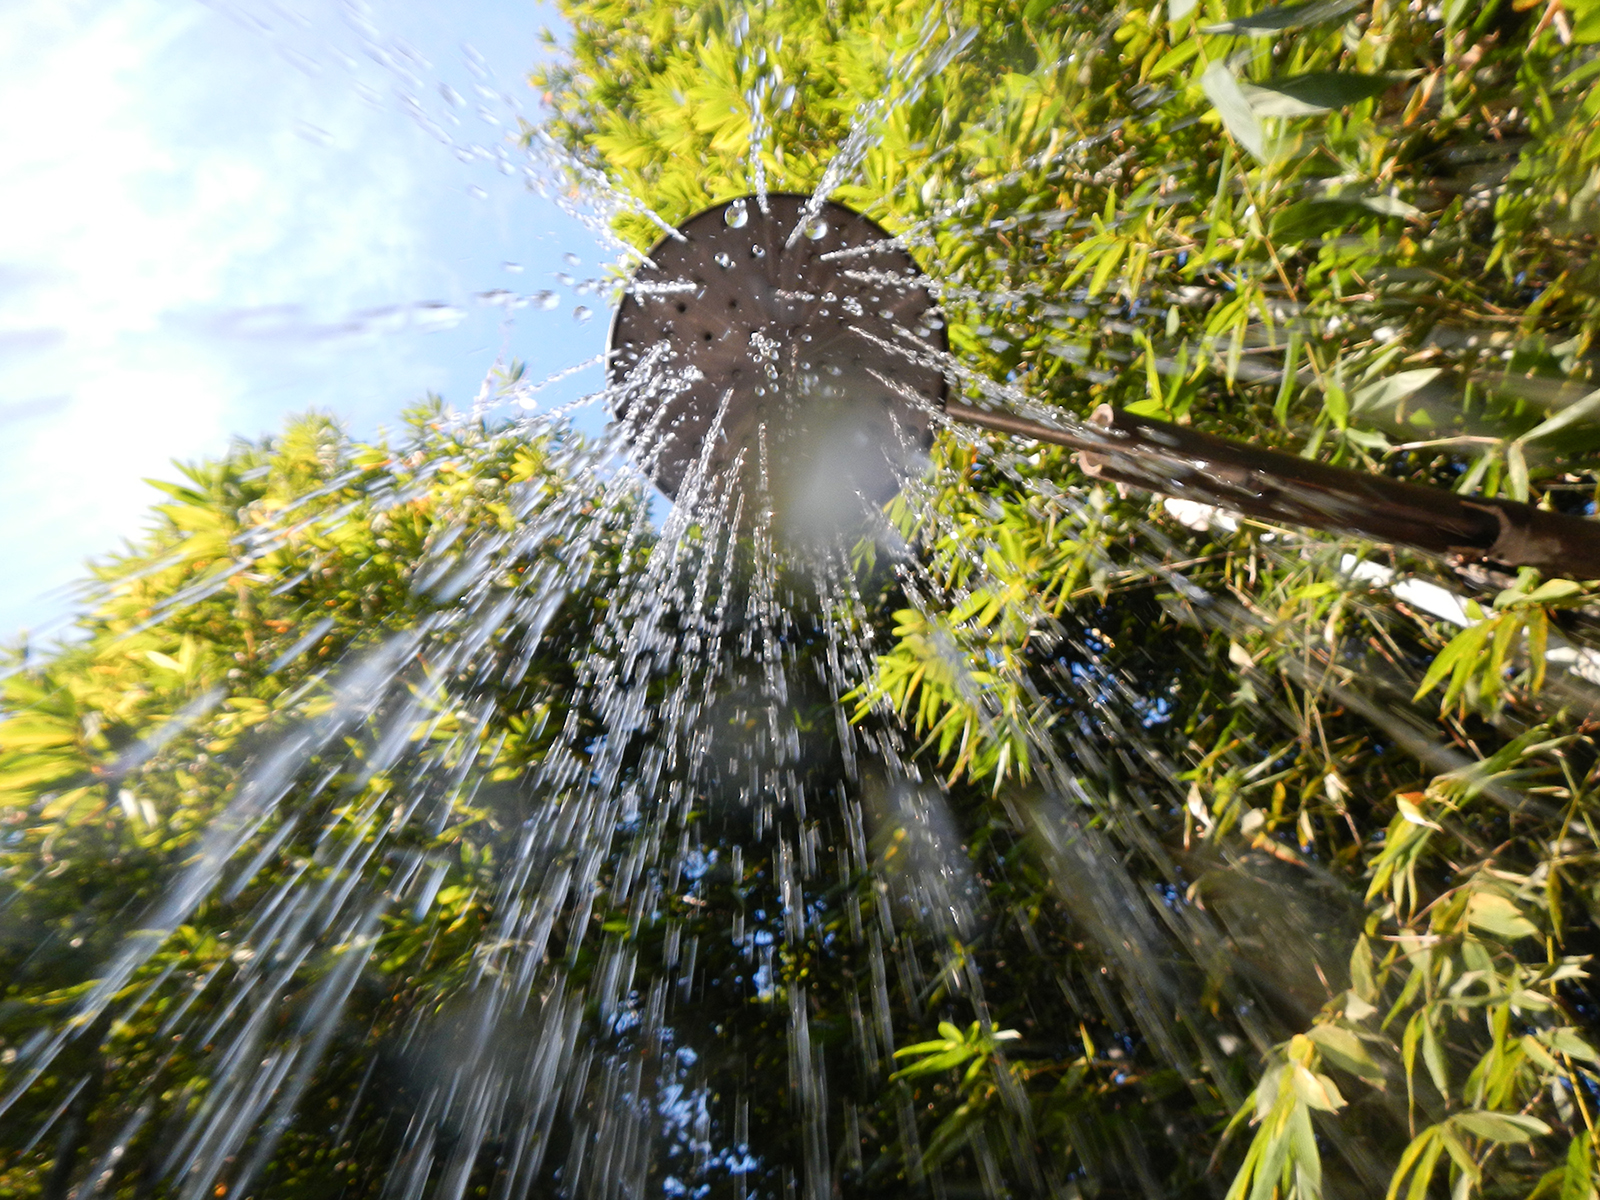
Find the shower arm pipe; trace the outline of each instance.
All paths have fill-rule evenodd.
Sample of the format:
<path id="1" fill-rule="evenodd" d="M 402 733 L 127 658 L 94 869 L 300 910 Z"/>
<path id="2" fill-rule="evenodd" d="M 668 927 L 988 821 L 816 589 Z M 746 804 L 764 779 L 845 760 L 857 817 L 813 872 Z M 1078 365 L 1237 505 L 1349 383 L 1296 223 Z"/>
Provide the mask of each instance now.
<path id="1" fill-rule="evenodd" d="M 1079 450 L 1079 462 L 1090 475 L 1157 493 L 1207 504 L 1273 523 L 1296 525 L 1413 547 L 1433 554 L 1469 561 L 1487 560 L 1510 567 L 1534 567 L 1547 576 L 1584 580 L 1600 579 L 1600 522 L 1551 512 L 1513 501 L 1470 497 L 1314 461 L 1100 406 L 1085 427 L 1068 429 L 949 400 L 943 414 L 950 420 Z"/>

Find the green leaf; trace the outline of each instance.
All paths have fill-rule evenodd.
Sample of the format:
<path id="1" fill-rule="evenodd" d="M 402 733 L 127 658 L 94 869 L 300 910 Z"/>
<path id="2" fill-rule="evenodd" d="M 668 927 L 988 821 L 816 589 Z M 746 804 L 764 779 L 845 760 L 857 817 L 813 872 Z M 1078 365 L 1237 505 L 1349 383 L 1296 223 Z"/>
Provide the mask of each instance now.
<path id="1" fill-rule="evenodd" d="M 1210 34 L 1241 34 L 1254 37 L 1269 36 L 1289 29 L 1327 23 L 1341 18 L 1360 7 L 1364 0 L 1311 0 L 1313 2 L 1267 8 L 1250 15 L 1203 27 L 1202 32 Z"/>
<path id="2" fill-rule="evenodd" d="M 1291 1067 L 1291 1081 L 1295 1094 L 1309 1107 L 1322 1111 L 1336 1111 L 1345 1106 L 1345 1101 L 1333 1081 L 1326 1076 L 1312 1071 L 1300 1063 L 1293 1063 Z"/>
<path id="3" fill-rule="evenodd" d="M 1437 655 L 1412 699 L 1419 700 L 1440 683 L 1447 674 L 1453 674 L 1452 682 L 1442 703 L 1447 708 L 1465 683 L 1465 676 L 1477 662 L 1480 652 L 1489 632 L 1487 625 L 1481 622 L 1470 626 L 1455 635 Z"/>
<path id="4" fill-rule="evenodd" d="M 1551 1031 L 1548 1038 L 1549 1044 L 1555 1049 L 1573 1058 L 1600 1066 L 1600 1057 L 1594 1048 L 1571 1027 L 1563 1027 Z"/>
<path id="5" fill-rule="evenodd" d="M 1518 442 L 1512 442 L 1506 446 L 1507 476 L 1507 487 L 1512 499 L 1524 503 L 1528 502 L 1530 491 L 1530 484 L 1528 467 L 1522 444 Z"/>
<path id="6" fill-rule="evenodd" d="M 1399 372 L 1355 389 L 1353 397 L 1355 410 L 1389 408 L 1417 392 L 1442 374 L 1440 368 L 1425 368 Z"/>
<path id="7" fill-rule="evenodd" d="M 1595 1185 L 1595 1161 L 1592 1147 L 1593 1131 L 1586 1131 L 1573 1140 L 1568 1150 L 1561 1193 L 1561 1200 L 1593 1200 L 1597 1193 Z"/>
<path id="8" fill-rule="evenodd" d="M 1562 439 L 1554 449 L 1566 449 L 1569 442 L 1575 447 L 1582 447 L 1600 435 L 1600 390 L 1596 390 L 1580 398 L 1519 437 L 1516 441 L 1524 445 L 1537 441 L 1545 441 L 1557 434 L 1572 430 L 1579 436 Z M 1589 435 L 1584 438 L 1579 430 Z"/>
<path id="9" fill-rule="evenodd" d="M 1212 63 L 1201 76 L 1199 82 L 1207 97 L 1218 112 L 1225 126 L 1234 139 L 1259 160 L 1265 158 L 1265 139 L 1262 127 L 1232 72 L 1222 63 Z"/>
<path id="10" fill-rule="evenodd" d="M 1592 44 L 1600 41 L 1600 0 L 1566 0 L 1564 5 L 1572 15 L 1572 36 L 1574 41 L 1581 44 Z"/>
<path id="11" fill-rule="evenodd" d="M 1495 893 L 1479 891 L 1473 894 L 1467 903 L 1467 920 L 1473 927 L 1482 929 L 1506 941 L 1513 941 L 1525 937 L 1538 936 L 1539 929 L 1523 916 L 1517 906 L 1508 899 Z"/>
<path id="12" fill-rule="evenodd" d="M 1380 1066 L 1370 1055 L 1361 1039 L 1351 1031 L 1335 1025 L 1314 1025 L 1307 1033 L 1327 1062 L 1358 1077 L 1372 1085 L 1382 1087 L 1385 1076 Z"/>
<path id="13" fill-rule="evenodd" d="M 1433 1023 L 1425 1018 L 1422 1024 L 1422 1055 L 1430 1076 L 1440 1095 L 1449 1096 L 1449 1077 L 1447 1064 Z"/>
<path id="14" fill-rule="evenodd" d="M 1536 1136 L 1546 1136 L 1552 1131 L 1547 1124 L 1536 1118 L 1519 1114 L 1475 1110 L 1456 1114 L 1446 1123 L 1477 1137 L 1504 1144 L 1526 1143 Z"/>
<path id="15" fill-rule="evenodd" d="M 1353 197 L 1346 197 L 1367 210 L 1386 216 L 1399 217 L 1409 220 L 1420 219 L 1423 215 L 1421 210 L 1395 196 L 1387 194 L 1378 194 Z"/>
<path id="16" fill-rule="evenodd" d="M 1546 604 L 1568 599 L 1583 592 L 1583 588 L 1579 584 L 1571 580 L 1559 579 L 1545 582 L 1525 597 L 1527 603 Z"/>
<path id="17" fill-rule="evenodd" d="M 1396 82 L 1393 77 L 1350 72 L 1310 72 L 1252 84 L 1241 84 L 1241 89 L 1258 117 L 1291 118 L 1322 114 L 1381 94 Z"/>

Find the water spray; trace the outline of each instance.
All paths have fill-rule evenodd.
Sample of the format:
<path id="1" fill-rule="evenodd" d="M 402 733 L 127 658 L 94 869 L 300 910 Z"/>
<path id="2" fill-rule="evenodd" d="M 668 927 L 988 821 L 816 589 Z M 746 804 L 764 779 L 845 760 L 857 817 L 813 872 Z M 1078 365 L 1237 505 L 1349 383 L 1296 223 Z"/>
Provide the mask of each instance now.
<path id="1" fill-rule="evenodd" d="M 971 404 L 950 397 L 944 319 L 928 281 L 907 249 L 878 224 L 840 204 L 777 193 L 734 200 L 696 214 L 654 248 L 631 279 L 613 319 L 606 359 L 613 413 L 636 457 L 674 501 L 695 476 L 736 469 L 760 473 L 773 495 L 807 527 L 834 527 L 861 498 L 882 504 L 917 467 L 937 425 L 955 422 L 1069 447 L 1090 476 L 1229 510 L 1256 519 L 1401 544 L 1459 561 L 1536 568 L 1548 576 L 1600 579 L 1600 523 L 1508 500 L 1472 497 L 1317 462 L 1102 406 L 1085 422 Z"/>

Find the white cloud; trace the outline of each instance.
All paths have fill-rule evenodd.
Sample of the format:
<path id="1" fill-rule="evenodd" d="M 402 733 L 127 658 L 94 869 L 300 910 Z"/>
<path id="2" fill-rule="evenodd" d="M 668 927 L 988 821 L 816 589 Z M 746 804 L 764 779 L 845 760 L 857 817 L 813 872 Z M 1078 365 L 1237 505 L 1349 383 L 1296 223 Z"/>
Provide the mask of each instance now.
<path id="1" fill-rule="evenodd" d="M 488 206 L 466 199 L 465 168 L 380 98 L 394 74 L 349 52 L 360 43 L 331 3 L 296 21 L 261 13 L 215 13 L 187 0 L 37 0 L 5 11 L 0 39 L 0 216 L 0 503 L 7 514 L 0 572 L 0 639 L 22 624 L 39 624 L 61 606 L 37 597 L 80 575 L 82 561 L 137 533 L 152 495 L 140 477 L 172 475 L 167 462 L 221 451 L 230 433 L 253 434 L 276 426 L 281 412 L 319 403 L 365 425 L 425 389 L 480 372 L 499 346 L 490 314 L 455 341 L 419 330 L 452 326 L 458 317 L 418 306 L 497 285 L 483 265 L 530 254 L 491 241 L 532 216 L 512 179 L 492 193 Z M 552 346 L 555 367 L 586 356 L 565 336 Z"/>

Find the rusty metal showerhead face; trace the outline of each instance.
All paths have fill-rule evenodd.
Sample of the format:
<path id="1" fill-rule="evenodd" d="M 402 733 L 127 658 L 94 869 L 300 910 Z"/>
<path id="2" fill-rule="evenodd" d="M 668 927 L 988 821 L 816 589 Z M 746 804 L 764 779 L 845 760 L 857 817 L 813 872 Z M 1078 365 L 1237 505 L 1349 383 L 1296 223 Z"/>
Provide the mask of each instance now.
<path id="1" fill-rule="evenodd" d="M 948 347 L 942 317 L 915 260 L 879 226 L 842 205 L 827 202 L 814 217 L 806 212 L 807 196 L 774 193 L 763 212 L 755 196 L 733 201 L 695 215 L 655 247 L 631 280 L 613 320 L 606 359 L 612 416 L 622 424 L 634 458 L 674 501 L 693 478 L 718 476 L 738 466 L 747 481 L 762 478 L 778 506 L 807 513 L 810 524 L 844 520 L 843 509 L 887 501 L 930 441 L 932 415 L 945 403 L 946 383 L 942 368 L 926 353 Z"/>

